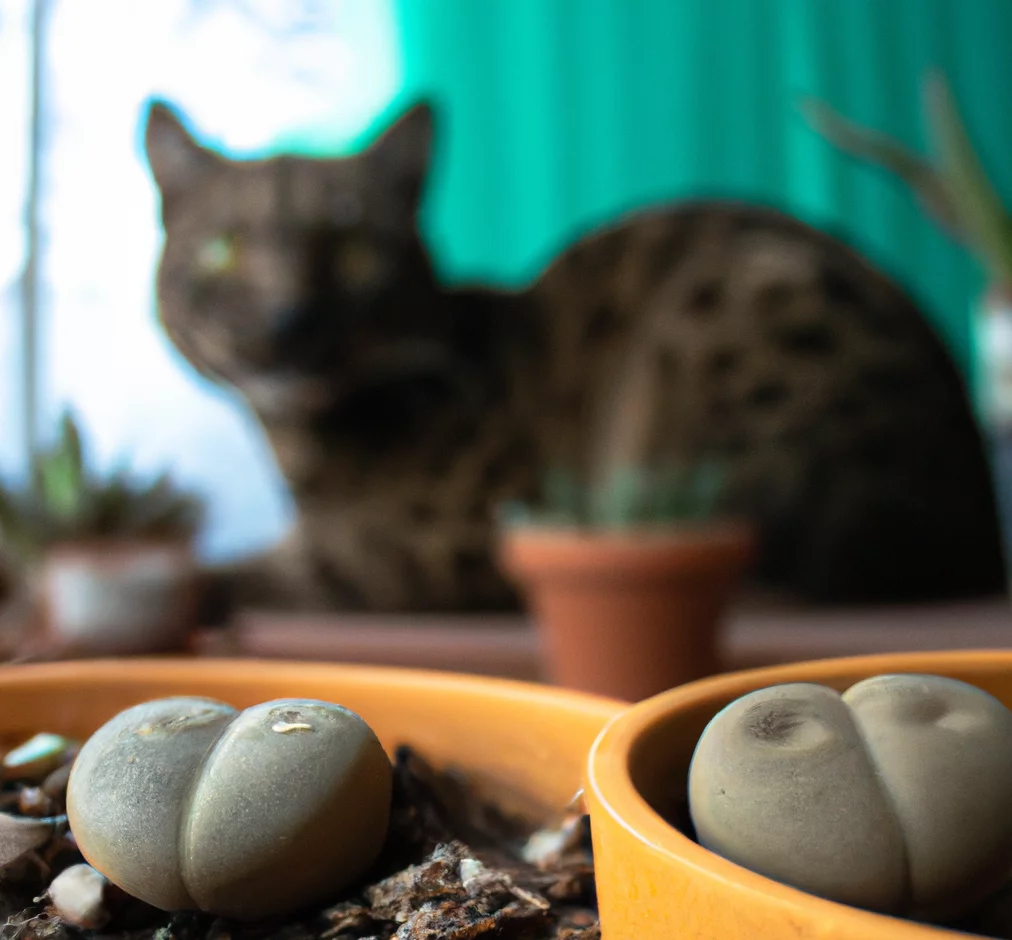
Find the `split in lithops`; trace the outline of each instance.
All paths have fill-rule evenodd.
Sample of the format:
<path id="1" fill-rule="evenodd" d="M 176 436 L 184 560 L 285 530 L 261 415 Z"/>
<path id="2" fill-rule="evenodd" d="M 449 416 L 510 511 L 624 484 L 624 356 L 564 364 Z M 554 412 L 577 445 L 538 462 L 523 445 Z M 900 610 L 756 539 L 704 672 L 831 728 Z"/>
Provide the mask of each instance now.
<path id="1" fill-rule="evenodd" d="M 377 737 L 361 717 L 336 704 L 304 699 L 276 700 L 240 711 L 211 699 L 180 697 L 142 703 L 116 715 L 82 746 L 68 783 L 67 806 L 71 827 L 82 854 L 97 871 L 131 895 L 164 910 L 198 910 L 243 920 L 290 913 L 330 899 L 359 880 L 377 859 L 387 833 L 391 802 L 391 765 Z"/>
<path id="2" fill-rule="evenodd" d="M 696 745 L 689 771 L 689 808 L 699 842 L 708 849 L 761 874 L 824 897 L 881 912 L 943 922 L 962 915 L 1007 882 L 1012 863 L 1012 712 L 994 697 L 967 683 L 931 675 L 885 675 L 863 680 L 841 694 L 829 687 L 803 682 L 757 690 L 732 702 L 710 721 Z"/>

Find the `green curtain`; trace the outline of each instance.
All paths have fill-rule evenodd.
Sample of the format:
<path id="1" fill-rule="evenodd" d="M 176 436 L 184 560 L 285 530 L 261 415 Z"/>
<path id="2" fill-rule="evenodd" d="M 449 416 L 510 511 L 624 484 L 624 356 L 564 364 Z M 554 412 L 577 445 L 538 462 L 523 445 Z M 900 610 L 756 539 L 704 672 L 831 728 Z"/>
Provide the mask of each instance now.
<path id="1" fill-rule="evenodd" d="M 995 162 L 1012 150 L 1012 123 L 1008 109 L 1012 77 L 1012 0 L 394 0 L 402 59 L 402 92 L 386 117 L 412 99 L 430 97 L 443 116 L 425 221 L 443 275 L 452 280 L 483 278 L 506 284 L 524 283 L 567 239 L 623 211 L 652 202 L 700 195 L 742 197 L 770 203 L 843 236 L 911 290 L 968 373 L 972 368 L 969 309 L 980 283 L 975 264 L 924 217 L 908 192 L 886 174 L 843 157 L 807 127 L 796 108 L 803 94 L 817 95 L 850 116 L 923 148 L 919 81 L 930 66 L 945 70 L 963 104 L 968 122 L 1003 191 L 1012 192 L 1012 161 Z"/>

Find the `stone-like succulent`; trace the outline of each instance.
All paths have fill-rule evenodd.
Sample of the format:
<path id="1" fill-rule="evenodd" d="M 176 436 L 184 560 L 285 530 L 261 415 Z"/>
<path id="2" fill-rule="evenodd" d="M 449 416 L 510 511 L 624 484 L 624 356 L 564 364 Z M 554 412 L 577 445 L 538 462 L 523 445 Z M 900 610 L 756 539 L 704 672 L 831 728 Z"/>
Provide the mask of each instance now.
<path id="1" fill-rule="evenodd" d="M 337 704 L 297 699 L 272 701 L 240 711 L 211 699 L 181 697 L 152 701 L 129 708 L 106 723 L 81 747 L 68 784 L 67 805 L 71 828 L 83 855 L 94 868 L 126 892 L 164 910 L 196 909 L 244 920 L 284 914 L 330 898 L 359 879 L 376 860 L 385 838 L 390 814 L 392 775 L 389 761 L 376 735 L 360 717 Z"/>
<path id="2" fill-rule="evenodd" d="M 822 685 L 799 683 L 760 689 L 729 704 L 710 721 L 697 744 L 689 770 L 690 813 L 701 845 L 756 872 L 826 898 L 882 912 L 940 921 L 966 911 L 1007 880 L 1012 860 L 1012 713 L 998 700 L 972 685 L 939 676 L 885 675 L 861 681 L 842 694 Z"/>

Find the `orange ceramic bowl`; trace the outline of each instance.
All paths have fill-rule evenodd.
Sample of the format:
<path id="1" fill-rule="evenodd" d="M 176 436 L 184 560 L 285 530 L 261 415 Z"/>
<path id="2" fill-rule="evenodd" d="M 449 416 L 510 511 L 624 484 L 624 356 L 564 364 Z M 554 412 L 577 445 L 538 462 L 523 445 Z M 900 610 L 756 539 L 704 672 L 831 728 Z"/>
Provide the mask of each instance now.
<path id="1" fill-rule="evenodd" d="M 587 752 L 599 730 L 624 706 L 606 699 L 513 681 L 430 672 L 357 666 L 230 660 L 120 659 L 0 667 L 0 736 L 5 740 L 24 738 L 43 730 L 83 739 L 120 711 L 144 700 L 182 694 L 209 696 L 241 708 L 280 697 L 308 697 L 337 702 L 362 715 L 388 749 L 408 743 L 437 766 L 455 766 L 467 773 L 484 793 L 515 812 L 549 813 L 566 807 L 581 786 Z"/>
<path id="2" fill-rule="evenodd" d="M 871 675 L 890 673 L 933 673 L 966 681 L 984 689 L 1012 707 L 1012 650 L 878 655 L 811 662 L 720 675 L 679 687 L 627 708 L 609 723 L 591 748 L 587 777 L 587 797 L 591 818 L 600 915 L 604 940 L 661 940 L 699 938 L 710 940 L 783 940 L 788 937 L 817 937 L 821 940 L 915 940 L 966 935 L 872 913 L 824 900 L 755 874 L 704 849 L 666 822 L 661 813 L 684 794 L 690 758 L 703 728 L 718 710 L 745 693 L 779 683 L 804 681 L 828 684 L 840 691 Z"/>

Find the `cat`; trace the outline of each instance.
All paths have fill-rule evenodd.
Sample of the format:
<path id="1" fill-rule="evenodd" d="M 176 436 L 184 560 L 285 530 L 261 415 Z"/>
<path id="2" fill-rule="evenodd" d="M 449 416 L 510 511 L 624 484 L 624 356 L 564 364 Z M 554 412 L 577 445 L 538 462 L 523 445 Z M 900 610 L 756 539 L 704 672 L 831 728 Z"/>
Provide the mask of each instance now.
<path id="1" fill-rule="evenodd" d="M 770 207 L 714 200 L 680 202 L 625 214 L 562 250 L 530 286 L 515 290 L 441 286 L 416 225 L 438 118 L 423 102 L 405 110 L 359 154 L 337 158 L 230 159 L 197 141 L 179 109 L 161 100 L 150 103 L 143 134 L 165 234 L 155 282 L 160 323 L 194 369 L 239 391 L 260 421 L 297 505 L 298 525 L 277 549 L 219 572 L 231 602 L 291 610 L 471 611 L 513 609 L 518 598 L 494 564 L 495 512 L 506 501 L 533 500 L 549 467 L 566 466 L 590 474 L 704 453 L 721 455 L 731 470 L 729 507 L 754 519 L 760 536 L 755 582 L 816 604 L 916 601 L 1000 592 L 1003 582 L 999 530 L 984 448 L 959 371 L 921 313 L 904 292 L 843 242 Z"/>

